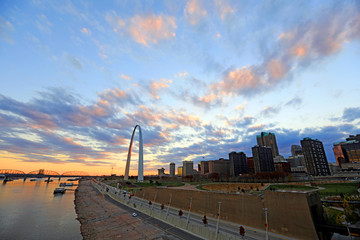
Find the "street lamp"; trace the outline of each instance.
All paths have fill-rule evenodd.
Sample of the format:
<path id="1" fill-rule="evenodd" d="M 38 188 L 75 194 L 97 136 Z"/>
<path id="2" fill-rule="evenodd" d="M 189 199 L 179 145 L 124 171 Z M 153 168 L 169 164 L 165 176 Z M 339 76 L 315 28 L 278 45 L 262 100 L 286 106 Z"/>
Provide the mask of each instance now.
<path id="1" fill-rule="evenodd" d="M 219 206 L 218 212 L 217 216 L 218 214 L 217 218 L 216 233 L 216 238 L 215 239 L 219 238 L 218 237 L 219 225 L 220 212 L 221 206 L 221 202 L 218 202 Z"/>
<path id="2" fill-rule="evenodd" d="M 268 208 L 263 208 L 263 209 L 265 212 L 265 220 L 266 234 L 266 240 L 268 240 L 269 239 L 268 234 L 268 218 L 267 220 L 268 212 Z"/>
<path id="3" fill-rule="evenodd" d="M 172 194 L 170 194 L 170 197 L 168 206 L 166 216 L 166 220 L 167 220 L 169 212 L 169 210 L 172 198 Z"/>
<path id="4" fill-rule="evenodd" d="M 192 200 L 192 196 L 190 199 L 190 205 L 187 218 L 186 229 L 187 229 L 189 221 L 190 214 L 191 210 Z"/>

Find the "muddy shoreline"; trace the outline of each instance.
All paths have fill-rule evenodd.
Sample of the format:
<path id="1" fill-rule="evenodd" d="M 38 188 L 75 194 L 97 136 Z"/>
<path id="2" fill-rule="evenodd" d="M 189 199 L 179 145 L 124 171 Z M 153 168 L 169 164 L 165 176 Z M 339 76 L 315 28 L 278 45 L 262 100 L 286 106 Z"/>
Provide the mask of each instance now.
<path id="1" fill-rule="evenodd" d="M 79 185 L 75 192 L 75 210 L 77 214 L 77 218 L 82 226 L 80 228 L 83 239 L 162 239 L 177 239 L 168 234 L 168 233 L 145 221 L 137 217 L 132 217 L 129 212 L 111 203 L 105 199 L 104 195 L 100 193 L 91 186 L 90 180 L 79 181 Z"/>

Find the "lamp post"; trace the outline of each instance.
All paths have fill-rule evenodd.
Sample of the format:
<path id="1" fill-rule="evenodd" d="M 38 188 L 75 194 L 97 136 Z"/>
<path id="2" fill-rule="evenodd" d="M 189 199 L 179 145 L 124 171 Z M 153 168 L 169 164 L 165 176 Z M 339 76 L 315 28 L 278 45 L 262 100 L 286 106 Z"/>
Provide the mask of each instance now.
<path id="1" fill-rule="evenodd" d="M 218 214 L 217 218 L 216 233 L 216 238 L 214 239 L 217 239 L 218 238 L 219 226 L 220 210 L 221 208 L 221 202 L 218 202 L 219 206 L 218 212 L 217 216 Z"/>
<path id="2" fill-rule="evenodd" d="M 150 217 L 152 214 L 153 208 L 154 208 L 155 202 L 157 195 L 158 192 L 156 192 L 153 202 L 154 202 L 154 204 L 152 204 L 151 212 L 150 213 Z"/>
<path id="3" fill-rule="evenodd" d="M 172 198 L 172 194 L 170 194 L 170 197 L 168 206 L 166 216 L 166 220 L 167 220 L 169 212 L 169 210 Z"/>
<path id="4" fill-rule="evenodd" d="M 263 208 L 263 209 L 265 212 L 265 220 L 266 234 L 266 238 L 264 239 L 268 240 L 269 239 L 268 234 L 268 217 L 267 219 L 268 213 L 268 208 Z"/>
<path id="5" fill-rule="evenodd" d="M 192 196 L 190 199 L 190 205 L 187 218 L 186 227 L 187 229 L 188 225 L 190 216 L 192 201 Z"/>

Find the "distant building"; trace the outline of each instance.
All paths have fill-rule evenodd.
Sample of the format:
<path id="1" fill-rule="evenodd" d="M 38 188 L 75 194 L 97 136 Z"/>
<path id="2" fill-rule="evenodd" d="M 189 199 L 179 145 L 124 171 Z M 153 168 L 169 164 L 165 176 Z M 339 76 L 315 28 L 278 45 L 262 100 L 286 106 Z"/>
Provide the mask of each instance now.
<path id="1" fill-rule="evenodd" d="M 307 137 L 302 140 L 301 139 L 301 144 L 303 151 L 305 159 L 306 166 L 308 173 L 314 176 L 323 175 L 329 175 L 331 174 L 326 156 L 322 142 L 316 139 L 312 139 Z"/>
<path id="2" fill-rule="evenodd" d="M 170 163 L 170 177 L 174 177 L 175 175 L 175 163 L 171 162 L 173 163 Z"/>
<path id="3" fill-rule="evenodd" d="M 248 173 L 247 158 L 245 153 L 243 152 L 235 153 L 237 152 L 231 152 L 230 154 L 229 152 L 230 168 L 230 176 L 238 176 L 241 174 L 246 174 Z"/>
<path id="4" fill-rule="evenodd" d="M 277 144 L 275 135 L 274 133 L 266 132 L 261 132 L 261 134 L 256 136 L 257 140 L 257 144 L 262 147 L 269 147 L 271 148 L 273 157 L 275 157 L 279 155 L 279 152 Z"/>
<path id="5" fill-rule="evenodd" d="M 292 166 L 290 167 L 305 166 L 305 160 L 304 155 L 299 155 L 295 156 L 291 156 L 286 159 L 286 161 Z"/>
<path id="6" fill-rule="evenodd" d="M 346 138 L 346 141 L 350 141 L 354 140 L 360 142 L 360 134 L 356 134 L 358 135 L 350 135 L 349 138 Z"/>
<path id="7" fill-rule="evenodd" d="M 294 156 L 303 155 L 302 147 L 298 145 L 292 145 L 291 147 L 291 151 L 293 158 Z"/>
<path id="8" fill-rule="evenodd" d="M 339 166 L 344 170 L 359 170 L 360 168 L 360 134 L 355 135 L 357 136 L 351 135 L 347 138 L 345 142 L 338 142 L 333 144 L 333 150 L 338 166 Z"/>
<path id="9" fill-rule="evenodd" d="M 345 142 L 345 144 L 342 144 L 341 147 L 344 157 L 346 163 L 360 163 L 360 142 L 356 140 L 352 140 Z"/>
<path id="10" fill-rule="evenodd" d="M 189 176 L 193 176 L 193 161 L 183 161 L 183 175 L 184 177 Z"/>
<path id="11" fill-rule="evenodd" d="M 255 173 L 254 162 L 253 157 L 247 157 L 248 171 L 248 173 Z"/>
<path id="12" fill-rule="evenodd" d="M 254 162 L 255 173 L 266 172 L 271 172 L 275 171 L 273 157 L 272 153 L 272 149 L 270 147 L 266 147 L 255 145 L 252 149 L 253 156 Z"/>
<path id="13" fill-rule="evenodd" d="M 219 160 L 214 160 L 208 161 L 209 169 L 209 174 L 214 173 L 216 173 L 220 175 L 225 175 L 230 176 L 230 161 L 227 159 L 220 158 Z"/>
<path id="14" fill-rule="evenodd" d="M 180 176 L 180 178 L 183 174 L 183 167 L 181 166 L 182 167 L 178 167 L 178 176 Z"/>
<path id="15" fill-rule="evenodd" d="M 335 163 L 329 163 L 329 166 L 331 174 L 335 174 L 341 172 L 341 170 L 340 166 L 339 166 Z"/>
<path id="16" fill-rule="evenodd" d="M 201 170 L 201 175 L 204 175 L 209 173 L 209 161 L 202 161 L 200 162 Z"/>
<path id="17" fill-rule="evenodd" d="M 201 170 L 201 166 L 199 161 L 198 164 L 198 170 L 197 170 L 200 174 Z"/>
<path id="18" fill-rule="evenodd" d="M 289 173 L 291 172 L 291 168 L 290 163 L 289 163 L 285 161 L 281 162 L 278 162 L 274 163 L 275 171 L 280 172 L 285 172 Z"/>
<path id="19" fill-rule="evenodd" d="M 282 162 L 286 160 L 285 159 L 282 155 L 277 155 L 279 156 L 275 156 L 273 159 L 274 163 L 278 162 Z"/>
<path id="20" fill-rule="evenodd" d="M 345 159 L 341 146 L 343 144 L 345 144 L 345 142 L 338 142 L 333 144 L 333 149 L 334 155 L 338 165 L 339 166 L 341 167 L 342 164 L 345 163 Z"/>
<path id="21" fill-rule="evenodd" d="M 164 171 L 166 170 L 164 168 L 160 168 L 159 170 L 158 168 L 158 176 L 160 177 L 166 174 L 165 173 Z"/>

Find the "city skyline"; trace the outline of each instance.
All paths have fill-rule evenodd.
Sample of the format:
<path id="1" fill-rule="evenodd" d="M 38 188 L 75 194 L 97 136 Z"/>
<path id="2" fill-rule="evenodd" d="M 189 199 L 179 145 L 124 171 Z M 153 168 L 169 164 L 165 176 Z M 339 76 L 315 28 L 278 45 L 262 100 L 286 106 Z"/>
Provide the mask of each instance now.
<path id="1" fill-rule="evenodd" d="M 360 92 L 358 80 L 360 53 L 360 3 L 356 1 L 290 1 L 267 2 L 235 1 L 128 1 L 103 3 L 92 1 L 47 2 L 39 0 L 23 2 L 2 1 L 0 9 L 0 66 L 2 86 L 0 92 L 0 168 L 10 168 L 28 172 L 42 168 L 61 172 L 79 170 L 93 174 L 109 174 L 112 167 L 117 175 L 124 174 L 131 133 L 136 124 L 142 127 L 144 142 L 144 174 L 156 174 L 157 170 L 171 162 L 179 166 L 185 161 L 199 161 L 226 158 L 230 152 L 242 152 L 251 157 L 251 148 L 256 144 L 256 135 L 262 132 L 275 132 L 279 155 L 291 156 L 291 145 L 300 145 L 300 141 L 307 136 L 323 142 L 328 162 L 335 162 L 332 143 L 341 141 L 350 135 L 360 133 L 360 106 L 357 100 Z M 130 175 L 137 175 L 138 132 L 136 133 Z"/>

